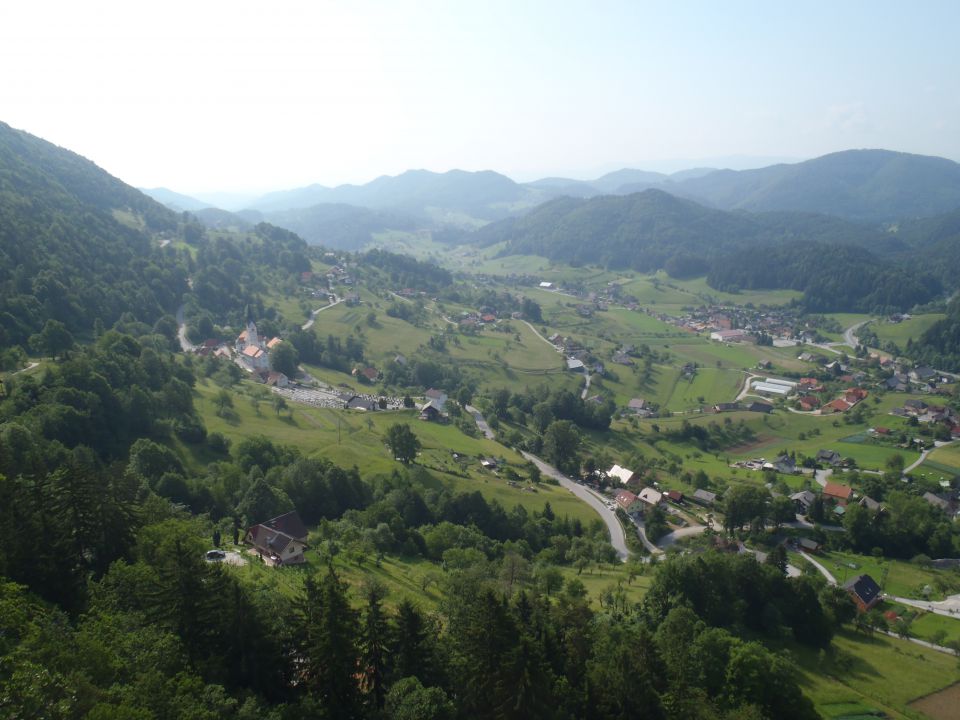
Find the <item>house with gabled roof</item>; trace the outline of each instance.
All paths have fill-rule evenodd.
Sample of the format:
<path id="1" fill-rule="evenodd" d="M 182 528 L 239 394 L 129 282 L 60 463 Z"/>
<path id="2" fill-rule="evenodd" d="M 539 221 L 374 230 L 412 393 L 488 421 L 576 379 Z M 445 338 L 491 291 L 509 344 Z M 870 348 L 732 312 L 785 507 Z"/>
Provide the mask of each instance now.
<path id="1" fill-rule="evenodd" d="M 644 487 L 638 495 L 639 500 L 651 506 L 655 506 L 660 504 L 662 500 L 662 494 L 657 490 L 651 487 Z"/>
<path id="2" fill-rule="evenodd" d="M 714 505 L 717 499 L 717 495 L 710 491 L 701 488 L 694 491 L 692 496 L 692 500 L 697 503 L 708 507 Z"/>
<path id="3" fill-rule="evenodd" d="M 838 505 L 844 506 L 851 500 L 853 493 L 852 487 L 839 483 L 827 482 L 823 489 L 822 493 L 823 497 L 835 500 Z"/>
<path id="4" fill-rule="evenodd" d="M 866 612 L 872 608 L 882 600 L 882 590 L 869 574 L 863 574 L 849 580 L 842 586 L 847 592 L 857 606 L 860 612 Z"/>
<path id="5" fill-rule="evenodd" d="M 625 467 L 614 464 L 610 469 L 606 471 L 608 478 L 615 479 L 621 484 L 625 484 L 637 478 L 637 474 L 633 471 Z"/>
<path id="6" fill-rule="evenodd" d="M 249 528 L 245 536 L 245 541 L 251 545 L 263 559 L 276 566 L 287 564 L 301 564 L 305 562 L 304 553 L 308 546 L 306 541 L 308 532 L 298 513 L 294 510 Z"/>

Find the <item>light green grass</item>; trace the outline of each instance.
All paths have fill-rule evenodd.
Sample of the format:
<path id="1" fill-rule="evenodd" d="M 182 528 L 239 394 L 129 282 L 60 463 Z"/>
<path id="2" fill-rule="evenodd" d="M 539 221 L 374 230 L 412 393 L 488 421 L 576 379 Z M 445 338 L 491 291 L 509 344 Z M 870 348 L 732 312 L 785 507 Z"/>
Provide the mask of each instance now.
<path id="1" fill-rule="evenodd" d="M 940 313 L 933 313 L 929 314 L 918 315 L 899 323 L 893 323 L 883 320 L 873 321 L 868 328 L 873 331 L 881 342 L 893 341 L 899 348 L 904 348 L 910 339 L 916 340 L 928 329 L 939 320 L 944 319 L 947 315 Z"/>
<path id="2" fill-rule="evenodd" d="M 927 568 L 900 560 L 877 558 L 849 552 L 832 551 L 824 555 L 821 561 L 841 584 L 851 578 L 864 573 L 869 574 L 881 587 L 884 592 L 892 595 L 914 599 L 923 599 L 922 590 L 926 585 L 934 589 L 930 599 L 942 599 L 945 593 L 937 591 L 938 587 L 949 587 L 953 585 L 960 585 L 960 575 L 953 571 Z"/>
<path id="3" fill-rule="evenodd" d="M 488 499 L 496 499 L 508 508 L 520 504 L 529 511 L 541 511 L 548 501 L 557 515 L 568 515 L 589 524 L 599 519 L 595 511 L 563 488 L 542 484 L 533 492 L 509 486 L 505 480 L 480 468 L 479 456 L 492 456 L 501 458 L 524 477 L 526 461 L 518 454 L 494 441 L 466 436 L 454 426 L 418 421 L 412 411 L 363 413 L 317 408 L 292 404 L 293 412 L 289 417 L 285 411 L 279 418 L 267 401 L 261 403 L 259 416 L 244 391 L 257 387 L 245 382 L 233 393 L 235 419 L 227 420 L 217 415 L 213 399 L 219 388 L 211 384 L 197 386 L 197 406 L 209 431 L 222 433 L 236 444 L 246 437 L 262 435 L 275 442 L 296 447 L 305 455 L 325 457 L 344 467 L 357 466 L 362 475 L 387 474 L 401 466 L 391 456 L 383 440 L 389 426 L 401 421 L 409 424 L 424 446 L 418 462 L 431 470 L 433 487 L 445 487 L 464 492 L 478 490 Z M 452 458 L 453 451 L 466 458 L 463 467 Z"/>
<path id="4" fill-rule="evenodd" d="M 837 717 L 829 709 L 843 703 L 862 705 L 881 711 L 893 718 L 918 718 L 922 716 L 906 707 L 910 701 L 941 689 L 960 679 L 956 658 L 903 640 L 881 635 L 868 637 L 843 629 L 832 641 L 836 651 L 832 656 L 798 645 L 791 648 L 800 665 L 800 684 L 803 691 L 814 702 L 816 709 L 828 717 Z"/>

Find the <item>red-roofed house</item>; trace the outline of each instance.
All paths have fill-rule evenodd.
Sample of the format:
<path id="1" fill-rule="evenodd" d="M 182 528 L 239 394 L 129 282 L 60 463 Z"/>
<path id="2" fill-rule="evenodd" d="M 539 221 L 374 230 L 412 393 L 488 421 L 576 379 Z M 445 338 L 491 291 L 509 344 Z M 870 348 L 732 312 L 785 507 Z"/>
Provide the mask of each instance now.
<path id="1" fill-rule="evenodd" d="M 806 396 L 800 398 L 799 401 L 800 409 L 804 411 L 812 411 L 820 406 L 820 402 L 818 398 L 814 396 Z"/>
<path id="2" fill-rule="evenodd" d="M 616 494 L 615 499 L 618 505 L 627 512 L 629 507 L 636 503 L 638 499 L 635 494 L 627 490 L 621 490 Z"/>
<path id="3" fill-rule="evenodd" d="M 851 487 L 838 483 L 828 482 L 824 487 L 822 493 L 823 497 L 834 499 L 838 505 L 845 506 L 852 497 L 853 491 Z"/>
<path id="4" fill-rule="evenodd" d="M 850 406 L 854 405 L 863 400 L 868 396 L 868 392 L 861 388 L 852 388 L 845 390 L 844 399 Z"/>
<path id="5" fill-rule="evenodd" d="M 829 403 L 825 404 L 821 409 L 821 414 L 825 414 L 840 413 L 844 412 L 850 408 L 850 404 L 841 398 L 839 398 Z"/>

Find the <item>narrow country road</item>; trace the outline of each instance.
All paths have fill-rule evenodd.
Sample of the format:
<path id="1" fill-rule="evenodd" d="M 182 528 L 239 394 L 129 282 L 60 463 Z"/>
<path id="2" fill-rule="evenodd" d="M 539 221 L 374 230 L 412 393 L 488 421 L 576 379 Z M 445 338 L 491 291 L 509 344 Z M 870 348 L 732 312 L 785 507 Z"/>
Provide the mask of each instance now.
<path id="1" fill-rule="evenodd" d="M 531 462 L 539 469 L 541 473 L 555 479 L 564 487 L 597 511 L 607 526 L 609 531 L 611 542 L 621 560 L 625 562 L 630 556 L 626 543 L 624 531 L 614 511 L 610 510 L 601 498 L 585 487 L 575 482 L 536 456 L 524 451 L 520 451 L 524 458 Z M 464 409 L 474 417 L 478 427 L 487 439 L 493 440 L 495 435 L 479 410 L 471 405 L 465 405 Z"/>
<path id="2" fill-rule="evenodd" d="M 630 554 L 626 544 L 624 530 L 616 516 L 614 511 L 610 510 L 598 496 L 584 486 L 575 482 L 536 456 L 524 451 L 520 451 L 524 458 L 535 464 L 543 474 L 555 479 L 564 487 L 597 511 L 607 526 L 609 531 L 611 542 L 622 562 L 628 559 Z"/>
<path id="3" fill-rule="evenodd" d="M 858 344 L 858 340 L 856 334 L 855 334 L 858 329 L 871 321 L 867 320 L 855 324 L 845 330 L 843 334 L 844 339 L 844 343 L 855 349 Z"/>
<path id="4" fill-rule="evenodd" d="M 176 315 L 176 320 L 178 327 L 178 337 L 181 349 L 181 350 L 186 353 L 195 351 L 196 346 L 189 341 L 186 336 L 186 328 L 184 316 L 185 305 L 181 305 L 178 309 Z"/>
<path id="5" fill-rule="evenodd" d="M 585 382 L 584 387 L 581 393 L 581 400 L 586 400 L 588 395 L 591 384 L 592 376 L 588 372 L 585 376 Z"/>
<path id="6" fill-rule="evenodd" d="M 309 330 L 313 325 L 317 315 L 321 312 L 329 309 L 343 302 L 344 298 L 335 296 L 335 301 L 327 305 L 312 311 L 310 319 L 300 327 L 303 330 Z"/>
<path id="7" fill-rule="evenodd" d="M 479 410 L 471 405 L 465 405 L 465 410 L 473 416 L 478 427 L 487 439 L 492 440 L 495 438 L 495 434 L 490 427 Z"/>
<path id="8" fill-rule="evenodd" d="M 836 579 L 828 569 L 822 564 L 814 559 L 808 554 L 804 552 L 798 553 L 807 561 L 815 567 L 825 578 L 830 585 L 837 585 Z"/>
<path id="9" fill-rule="evenodd" d="M 522 322 L 529 327 L 530 330 L 541 340 L 555 350 L 560 353 L 562 353 L 562 349 L 558 348 L 540 333 L 529 321 L 523 320 Z"/>

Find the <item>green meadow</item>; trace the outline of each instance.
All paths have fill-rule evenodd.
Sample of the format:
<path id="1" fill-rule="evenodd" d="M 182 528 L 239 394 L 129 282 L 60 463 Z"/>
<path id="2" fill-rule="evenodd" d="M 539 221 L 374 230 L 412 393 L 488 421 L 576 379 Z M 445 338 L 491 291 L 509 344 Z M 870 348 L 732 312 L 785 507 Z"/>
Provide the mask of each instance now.
<path id="1" fill-rule="evenodd" d="M 548 501 L 557 515 L 567 515 L 589 524 L 599 518 L 591 508 L 562 487 L 542 483 L 529 491 L 525 482 L 511 487 L 505 478 L 480 467 L 479 458 L 489 456 L 497 457 L 524 478 L 526 462 L 520 455 L 498 443 L 481 437 L 469 437 L 454 426 L 418 421 L 414 411 L 386 411 L 370 413 L 319 408 L 291 403 L 292 412 L 275 413 L 270 395 L 253 405 L 251 393 L 262 392 L 263 388 L 246 381 L 230 391 L 234 409 L 224 417 L 219 416 L 213 399 L 221 389 L 209 382 L 197 386 L 196 404 L 210 432 L 220 432 L 236 444 L 249 436 L 264 436 L 274 442 L 296 447 L 305 455 L 324 457 L 344 467 L 357 466 L 363 476 L 386 474 L 402 466 L 393 459 L 383 440 L 389 427 L 398 422 L 409 423 L 423 446 L 416 463 L 429 471 L 429 476 L 422 476 L 423 483 L 436 488 L 446 487 L 459 492 L 479 491 L 488 499 L 496 499 L 508 508 L 518 504 L 530 511 L 541 511 Z"/>

